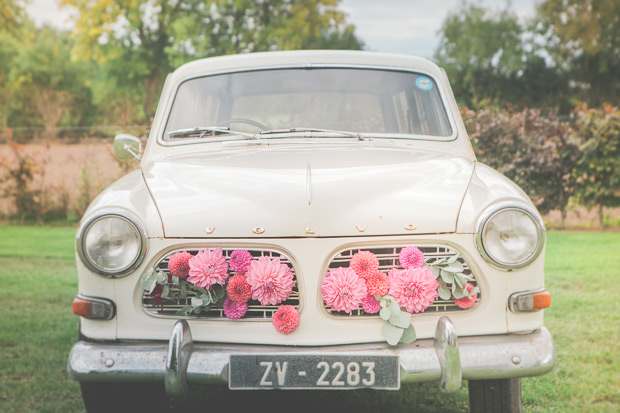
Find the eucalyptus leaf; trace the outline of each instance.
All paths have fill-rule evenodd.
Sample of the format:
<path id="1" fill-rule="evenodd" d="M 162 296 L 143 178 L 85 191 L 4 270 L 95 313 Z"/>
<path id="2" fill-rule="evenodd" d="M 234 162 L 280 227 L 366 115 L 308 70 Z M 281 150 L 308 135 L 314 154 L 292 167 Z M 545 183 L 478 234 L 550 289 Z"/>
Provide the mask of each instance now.
<path id="1" fill-rule="evenodd" d="M 167 282 L 168 276 L 167 278 L 167 274 L 161 271 L 157 271 L 155 274 L 155 278 L 159 284 L 160 283 Z"/>
<path id="2" fill-rule="evenodd" d="M 397 312 L 399 313 L 392 313 L 391 317 L 389 319 L 389 323 L 390 323 L 396 326 L 404 329 L 408 327 L 411 323 L 411 316 L 409 313 L 402 311 Z"/>
<path id="3" fill-rule="evenodd" d="M 404 329 L 397 327 L 393 325 L 386 321 L 383 326 L 383 334 L 385 338 L 389 345 L 393 346 L 397 345 L 403 335 Z"/>
<path id="4" fill-rule="evenodd" d="M 385 307 L 381 309 L 379 314 L 382 319 L 387 321 L 388 320 L 390 319 L 391 315 L 391 310 L 389 307 Z"/>
<path id="5" fill-rule="evenodd" d="M 179 277 L 173 276 L 172 278 L 172 282 L 174 287 L 178 287 L 180 283 L 180 281 Z"/>
<path id="6" fill-rule="evenodd" d="M 448 284 L 450 284 L 454 282 L 454 275 L 453 273 L 442 270 L 441 271 L 441 278 Z"/>
<path id="7" fill-rule="evenodd" d="M 193 311 L 195 314 L 199 314 L 201 311 L 200 307 L 197 307 L 193 309 Z"/>
<path id="8" fill-rule="evenodd" d="M 417 338 L 415 330 L 415 329 L 412 323 L 406 329 L 405 327 L 403 334 L 401 338 L 401 341 L 406 344 L 408 344 L 413 343 L 416 339 Z"/>
<path id="9" fill-rule="evenodd" d="M 453 293 L 455 292 L 457 287 L 456 283 L 453 283 L 451 287 L 452 294 Z"/>
<path id="10" fill-rule="evenodd" d="M 447 263 L 450 264 L 454 263 L 460 258 L 460 254 L 455 254 L 457 255 L 452 256 L 447 259 Z"/>
<path id="11" fill-rule="evenodd" d="M 443 266 L 442 270 L 445 271 L 452 273 L 459 273 L 463 271 L 463 267 L 461 265 L 460 269 L 459 267 L 454 265 L 455 263 L 453 265 L 444 267 Z"/>
<path id="12" fill-rule="evenodd" d="M 400 310 L 400 309 L 399 305 L 397 301 L 394 297 L 389 296 L 390 298 L 390 305 L 392 309 L 392 311 L 397 311 L 394 309 L 398 309 L 399 312 Z"/>
<path id="13" fill-rule="evenodd" d="M 149 278 L 143 278 L 141 281 L 141 285 L 142 289 L 146 291 L 147 294 L 151 294 L 157 284 L 156 280 L 152 277 L 147 277 Z"/>
<path id="14" fill-rule="evenodd" d="M 456 283 L 459 288 L 464 289 L 466 286 L 466 280 L 462 279 L 459 274 L 455 274 L 455 278 L 454 282 Z"/>
<path id="15" fill-rule="evenodd" d="M 199 306 L 203 305 L 203 302 L 205 302 L 201 299 L 197 297 L 192 297 L 191 302 L 192 307 L 196 308 L 197 307 L 201 307 Z"/>
<path id="16" fill-rule="evenodd" d="M 438 289 L 438 293 L 441 299 L 445 300 L 449 300 L 451 297 L 451 293 L 449 289 L 444 287 L 439 287 Z"/>
<path id="17" fill-rule="evenodd" d="M 164 298 L 168 297 L 170 290 L 169 286 L 168 285 L 164 285 L 161 295 L 162 298 Z"/>
<path id="18" fill-rule="evenodd" d="M 465 297 L 465 293 L 461 289 L 457 289 L 457 290 L 453 292 L 455 299 L 460 299 Z"/>
<path id="19" fill-rule="evenodd" d="M 435 277 L 435 278 L 439 277 L 441 270 L 439 267 L 434 266 L 430 266 L 429 269 L 431 272 Z"/>
<path id="20" fill-rule="evenodd" d="M 469 295 L 470 297 L 479 292 L 480 290 L 478 286 L 474 287 L 469 293 Z"/>
<path id="21" fill-rule="evenodd" d="M 380 306 L 383 308 L 387 307 L 388 303 L 388 300 L 384 298 L 383 297 L 380 301 Z"/>

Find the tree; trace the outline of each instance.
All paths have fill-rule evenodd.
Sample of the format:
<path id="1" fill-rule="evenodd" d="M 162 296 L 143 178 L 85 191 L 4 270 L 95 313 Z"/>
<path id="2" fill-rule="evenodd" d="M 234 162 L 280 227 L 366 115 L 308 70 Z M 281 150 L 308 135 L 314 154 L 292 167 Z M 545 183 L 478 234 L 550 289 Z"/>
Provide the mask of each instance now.
<path id="1" fill-rule="evenodd" d="M 498 87 L 498 81 L 515 73 L 521 68 L 524 54 L 521 38 L 523 31 L 515 15 L 507 10 L 496 13 L 492 13 L 480 7 L 463 3 L 462 7 L 449 15 L 442 25 L 440 44 L 435 56 L 438 63 L 444 67 L 455 88 L 456 95 L 466 96 L 466 106 L 471 106 L 485 99 L 497 100 L 502 92 Z"/>
<path id="2" fill-rule="evenodd" d="M 18 32 L 20 26 L 26 18 L 25 9 L 25 0 L 0 0 L 0 33 L 4 32 L 7 33 L 14 34 Z"/>
<path id="3" fill-rule="evenodd" d="M 40 29 L 31 28 L 29 40 L 20 44 L 18 52 L 11 64 L 9 79 L 11 94 L 13 98 L 9 120 L 12 125 L 35 127 L 44 127 L 44 138 L 56 137 L 56 128 L 61 125 L 68 126 L 81 125 L 91 103 L 89 69 L 86 65 L 73 63 L 70 58 L 71 42 L 67 33 L 60 32 L 48 27 Z"/>
<path id="4" fill-rule="evenodd" d="M 451 81 L 455 94 L 461 105 L 476 108 L 491 103 L 499 106 L 509 104 L 522 107 L 533 106 L 561 107 L 564 112 L 569 112 L 565 90 L 569 89 L 567 80 L 561 76 L 557 69 L 547 64 L 546 54 L 535 43 L 525 24 L 521 24 L 516 15 L 509 10 L 493 11 L 464 2 L 461 7 L 449 15 L 444 22 L 440 31 L 441 39 L 434 58 L 444 67 Z"/>
<path id="5" fill-rule="evenodd" d="M 591 106 L 599 106 L 607 102 L 619 102 L 620 95 L 620 2 L 616 0 L 546 0 L 537 7 L 538 30 L 544 37 L 547 52 L 560 68 L 570 79 L 572 84 L 578 93 L 578 99 L 587 101 Z"/>
<path id="6" fill-rule="evenodd" d="M 575 110 L 576 132 L 581 136 L 584 142 L 581 148 L 583 156 L 576 168 L 576 173 L 580 183 L 576 195 L 581 204 L 590 208 L 597 206 L 600 228 L 604 228 L 603 207 L 620 207 L 620 109 L 609 105 L 599 108 L 589 108 L 585 104 Z"/>
<path id="7" fill-rule="evenodd" d="M 478 111 L 463 109 L 462 114 L 479 159 L 483 162 L 496 169 L 514 181 L 527 192 L 539 210 L 543 214 L 555 209 L 560 210 L 563 228 L 568 203 L 576 188 L 576 179 L 573 172 L 581 156 L 579 144 L 568 123 L 560 121 L 554 114 L 542 115 L 540 109 L 526 109 L 514 112 L 506 109 L 486 108 Z"/>
<path id="8" fill-rule="evenodd" d="M 74 56 L 86 60 L 93 59 L 108 67 L 108 73 L 115 75 L 118 86 L 132 91 L 132 95 L 140 94 L 144 103 L 144 113 L 147 117 L 153 113 L 157 97 L 165 75 L 178 65 L 197 58 L 228 54 L 279 49 L 294 49 L 336 46 L 361 47 L 361 43 L 355 40 L 352 26 L 346 24 L 344 15 L 336 9 L 340 0 L 266 0 L 259 2 L 248 0 L 192 0 L 188 1 L 166 0 L 152 0 L 145 3 L 127 0 L 63 0 L 61 4 L 74 6 L 80 13 L 75 26 L 74 36 L 77 40 Z"/>

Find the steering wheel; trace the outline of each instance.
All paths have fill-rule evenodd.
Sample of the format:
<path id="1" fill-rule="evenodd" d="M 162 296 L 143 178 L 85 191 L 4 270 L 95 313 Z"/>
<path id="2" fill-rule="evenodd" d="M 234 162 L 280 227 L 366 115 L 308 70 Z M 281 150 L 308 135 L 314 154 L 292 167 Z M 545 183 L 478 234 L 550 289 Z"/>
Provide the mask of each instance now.
<path id="1" fill-rule="evenodd" d="M 256 127 L 264 131 L 271 129 L 267 126 L 261 123 L 251 119 L 243 118 L 233 118 L 228 120 L 222 121 L 217 123 L 217 126 L 224 126 L 229 125 L 235 123 L 239 123 L 248 124 Z"/>

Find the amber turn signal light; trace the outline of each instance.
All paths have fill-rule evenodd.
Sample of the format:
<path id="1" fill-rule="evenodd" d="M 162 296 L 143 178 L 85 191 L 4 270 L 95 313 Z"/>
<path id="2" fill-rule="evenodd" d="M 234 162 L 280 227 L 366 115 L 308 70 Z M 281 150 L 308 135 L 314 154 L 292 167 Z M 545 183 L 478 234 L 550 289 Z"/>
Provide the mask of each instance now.
<path id="1" fill-rule="evenodd" d="M 520 292 L 512 294 L 509 299 L 509 307 L 512 312 L 530 312 L 539 310 L 550 307 L 551 303 L 551 297 L 549 292 L 544 289 L 543 290 Z"/>
<path id="2" fill-rule="evenodd" d="M 115 314 L 115 306 L 113 302 L 109 300 L 101 298 L 89 297 L 78 295 L 73 302 L 72 309 L 74 314 L 88 319 L 105 320 L 109 320 L 113 318 Z"/>

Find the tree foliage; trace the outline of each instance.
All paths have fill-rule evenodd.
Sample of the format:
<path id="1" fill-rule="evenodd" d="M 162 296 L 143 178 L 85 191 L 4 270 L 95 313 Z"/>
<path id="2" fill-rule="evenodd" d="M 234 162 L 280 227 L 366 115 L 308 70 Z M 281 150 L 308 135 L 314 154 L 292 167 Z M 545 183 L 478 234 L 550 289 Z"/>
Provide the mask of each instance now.
<path id="1" fill-rule="evenodd" d="M 26 41 L 21 42 L 17 51 L 13 55 L 8 76 L 8 87 L 12 96 L 9 118 L 12 124 L 45 127 L 45 137 L 55 137 L 55 127 L 62 125 L 71 126 L 83 124 L 91 103 L 88 67 L 83 63 L 73 63 L 70 58 L 71 44 L 68 34 L 46 27 L 33 31 Z"/>
<path id="2" fill-rule="evenodd" d="M 583 155 L 575 170 L 580 184 L 577 191 L 577 197 L 580 203 L 588 207 L 599 206 L 599 217 L 601 228 L 603 227 L 603 207 L 620 207 L 620 109 L 609 105 L 599 108 L 588 108 L 586 104 L 574 112 L 577 133 L 581 136 L 584 141 L 581 150 Z"/>
<path id="3" fill-rule="evenodd" d="M 479 159 L 510 178 L 528 193 L 539 210 L 543 213 L 556 209 L 561 211 L 564 220 L 568 203 L 575 190 L 576 179 L 573 172 L 581 156 L 577 137 L 573 134 L 569 124 L 560 120 L 553 114 L 543 115 L 539 109 L 526 109 L 518 111 L 494 108 L 487 108 L 476 111 L 462 109 L 462 115 Z"/>
<path id="4" fill-rule="evenodd" d="M 133 0 L 63 0 L 61 4 L 75 7 L 79 12 L 74 31 L 76 44 L 74 56 L 84 60 L 95 60 L 108 67 L 108 73 L 116 78 L 117 85 L 143 97 L 145 115 L 152 115 L 165 75 L 178 65 L 197 58 L 237 53 L 274 50 L 341 47 L 360 48 L 361 44 L 354 35 L 352 26 L 346 24 L 345 17 L 337 8 L 339 0 L 266 0 L 259 2 L 248 0 L 151 0 L 144 2 Z"/>
<path id="5" fill-rule="evenodd" d="M 608 102 L 618 102 L 620 95 L 620 2 L 616 0 L 546 0 L 537 7 L 538 30 L 543 33 L 547 52 L 557 64 L 559 69 L 568 76 L 577 89 L 577 98 L 588 102 L 595 107 Z"/>
<path id="6" fill-rule="evenodd" d="M 462 8 L 448 15 L 442 26 L 440 44 L 435 56 L 438 63 L 444 67 L 454 87 L 456 96 L 461 96 L 461 102 L 470 107 L 484 100 L 498 101 L 502 99 L 501 83 L 518 73 L 522 66 L 524 52 L 521 37 L 523 30 L 514 14 L 507 10 L 497 13 L 493 13 L 481 7 L 464 3 Z"/>
<path id="7" fill-rule="evenodd" d="M 0 33 L 5 33 L 16 34 L 19 30 L 21 24 L 26 20 L 25 11 L 25 0 L 0 0 Z"/>

